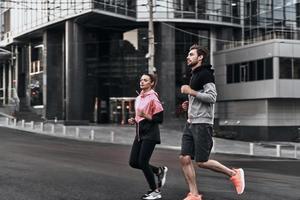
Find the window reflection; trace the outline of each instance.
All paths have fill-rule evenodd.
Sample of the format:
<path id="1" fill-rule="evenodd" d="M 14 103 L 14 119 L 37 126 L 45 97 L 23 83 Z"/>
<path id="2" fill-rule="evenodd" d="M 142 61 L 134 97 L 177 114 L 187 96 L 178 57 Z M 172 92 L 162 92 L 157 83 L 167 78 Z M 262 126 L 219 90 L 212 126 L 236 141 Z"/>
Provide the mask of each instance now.
<path id="1" fill-rule="evenodd" d="M 259 41 L 263 40 L 276 39 L 299 39 L 299 31 L 295 28 L 299 27 L 299 2 L 292 0 L 287 0 L 283 1 L 279 0 L 246 0 L 244 5 L 245 15 L 244 22 L 246 26 L 245 29 L 245 39 L 250 43 Z"/>
<path id="2" fill-rule="evenodd" d="M 216 21 L 222 21 L 232 23 L 240 23 L 240 1 L 238 0 L 208 0 L 204 1 L 188 0 L 175 0 L 173 4 L 173 8 L 176 10 L 175 14 L 175 18 L 195 18 Z"/>
<path id="3" fill-rule="evenodd" d="M 294 76 L 293 74 L 294 79 L 300 79 L 300 59 L 299 58 L 295 58 L 294 61 L 293 65 L 294 63 L 294 71 L 293 69 L 294 74 Z"/>
<path id="4" fill-rule="evenodd" d="M 292 77 L 292 59 L 290 58 L 280 58 L 280 78 L 283 79 L 291 79 Z"/>
<path id="5" fill-rule="evenodd" d="M 229 64 L 226 66 L 226 70 L 227 74 L 226 75 L 227 83 L 235 83 L 253 81 L 271 79 L 273 78 L 273 59 L 271 58 L 266 58 L 268 59 L 263 59 L 241 63 Z"/>
<path id="6" fill-rule="evenodd" d="M 300 59 L 298 58 L 280 58 L 280 78 L 283 79 L 300 79 Z"/>

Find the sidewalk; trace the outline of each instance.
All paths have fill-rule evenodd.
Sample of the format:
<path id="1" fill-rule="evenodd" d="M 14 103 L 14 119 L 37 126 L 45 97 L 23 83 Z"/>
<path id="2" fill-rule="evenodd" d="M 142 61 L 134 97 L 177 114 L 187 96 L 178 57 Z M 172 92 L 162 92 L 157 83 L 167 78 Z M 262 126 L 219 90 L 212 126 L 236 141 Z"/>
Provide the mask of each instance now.
<path id="1" fill-rule="evenodd" d="M 0 126 L 41 134 L 74 139 L 79 140 L 97 142 L 123 144 L 132 144 L 135 134 L 135 129 L 133 126 L 125 125 L 116 125 L 112 124 L 104 125 L 74 126 L 65 126 L 62 124 L 52 122 L 50 123 L 40 123 L 20 121 L 2 116 L 0 118 Z M 284 142 L 260 142 L 252 143 L 234 140 L 223 139 L 214 137 L 214 146 L 212 152 L 214 153 L 237 154 L 256 156 L 261 156 L 300 159 L 300 143 Z M 178 150 L 180 149 L 182 130 L 175 130 L 161 126 L 161 138 L 162 144 L 157 146 L 160 148 L 174 149 Z"/>

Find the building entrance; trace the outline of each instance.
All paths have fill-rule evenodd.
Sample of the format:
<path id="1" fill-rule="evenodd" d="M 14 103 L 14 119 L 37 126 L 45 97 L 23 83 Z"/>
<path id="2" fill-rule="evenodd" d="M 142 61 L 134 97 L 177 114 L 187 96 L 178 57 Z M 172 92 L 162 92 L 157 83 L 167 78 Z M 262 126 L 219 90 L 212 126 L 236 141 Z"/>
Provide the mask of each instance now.
<path id="1" fill-rule="evenodd" d="M 112 123 L 123 124 L 127 124 L 129 118 L 134 117 L 135 114 L 134 109 L 135 98 L 133 97 L 111 97 L 110 100 L 110 122 Z"/>

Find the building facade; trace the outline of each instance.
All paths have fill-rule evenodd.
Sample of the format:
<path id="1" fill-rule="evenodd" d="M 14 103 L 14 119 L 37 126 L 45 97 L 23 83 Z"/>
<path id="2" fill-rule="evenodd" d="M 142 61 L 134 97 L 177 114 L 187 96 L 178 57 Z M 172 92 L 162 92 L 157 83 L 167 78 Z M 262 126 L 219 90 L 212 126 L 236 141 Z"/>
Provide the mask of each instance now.
<path id="1" fill-rule="evenodd" d="M 216 133 L 232 134 L 236 138 L 252 140 L 260 139 L 269 140 L 293 140 L 298 138 L 300 107 L 298 103 L 300 95 L 297 89 L 299 84 L 300 37 L 299 33 L 300 17 L 300 2 L 292 0 L 227 0 L 153 0 L 153 13 L 155 40 L 155 65 L 159 80 L 157 89 L 164 104 L 166 121 L 178 118 L 184 121 L 184 114 L 180 109 L 180 104 L 187 97 L 179 93 L 180 85 L 188 83 L 190 73 L 186 67 L 185 59 L 189 48 L 193 43 L 198 43 L 210 49 L 210 56 L 208 62 L 214 66 L 218 93 L 218 102 L 216 106 Z M 23 105 L 41 111 L 46 119 L 59 119 L 67 121 L 92 121 L 100 123 L 112 122 L 125 123 L 127 118 L 133 115 L 133 102 L 138 86 L 139 76 L 147 70 L 149 8 L 147 0 L 116 1 L 112 0 L 66 0 L 62 1 L 46 0 L 25 0 L 21 2 L 6 0 L 0 2 L 0 46 L 11 52 L 10 59 L 1 62 L 1 76 L 5 83 L 1 88 L 6 91 L 15 88 Z M 3 98 L 8 98 L 12 95 L 7 92 Z M 8 100 L 1 103 L 6 106 Z"/>

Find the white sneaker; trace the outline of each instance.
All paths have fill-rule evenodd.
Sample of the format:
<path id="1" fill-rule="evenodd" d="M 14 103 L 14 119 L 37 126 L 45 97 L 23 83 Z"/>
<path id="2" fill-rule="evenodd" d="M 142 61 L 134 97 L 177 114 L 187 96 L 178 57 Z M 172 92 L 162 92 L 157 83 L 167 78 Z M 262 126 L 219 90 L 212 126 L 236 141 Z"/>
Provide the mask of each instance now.
<path id="1" fill-rule="evenodd" d="M 158 183 L 158 188 L 160 188 L 164 186 L 166 181 L 166 179 L 168 168 L 165 166 L 158 168 L 160 169 L 160 173 L 158 175 L 157 173 Z"/>
<path id="2" fill-rule="evenodd" d="M 161 193 L 160 191 L 156 190 L 155 190 L 150 193 L 143 195 L 142 199 L 149 200 L 161 199 L 162 198 Z"/>

